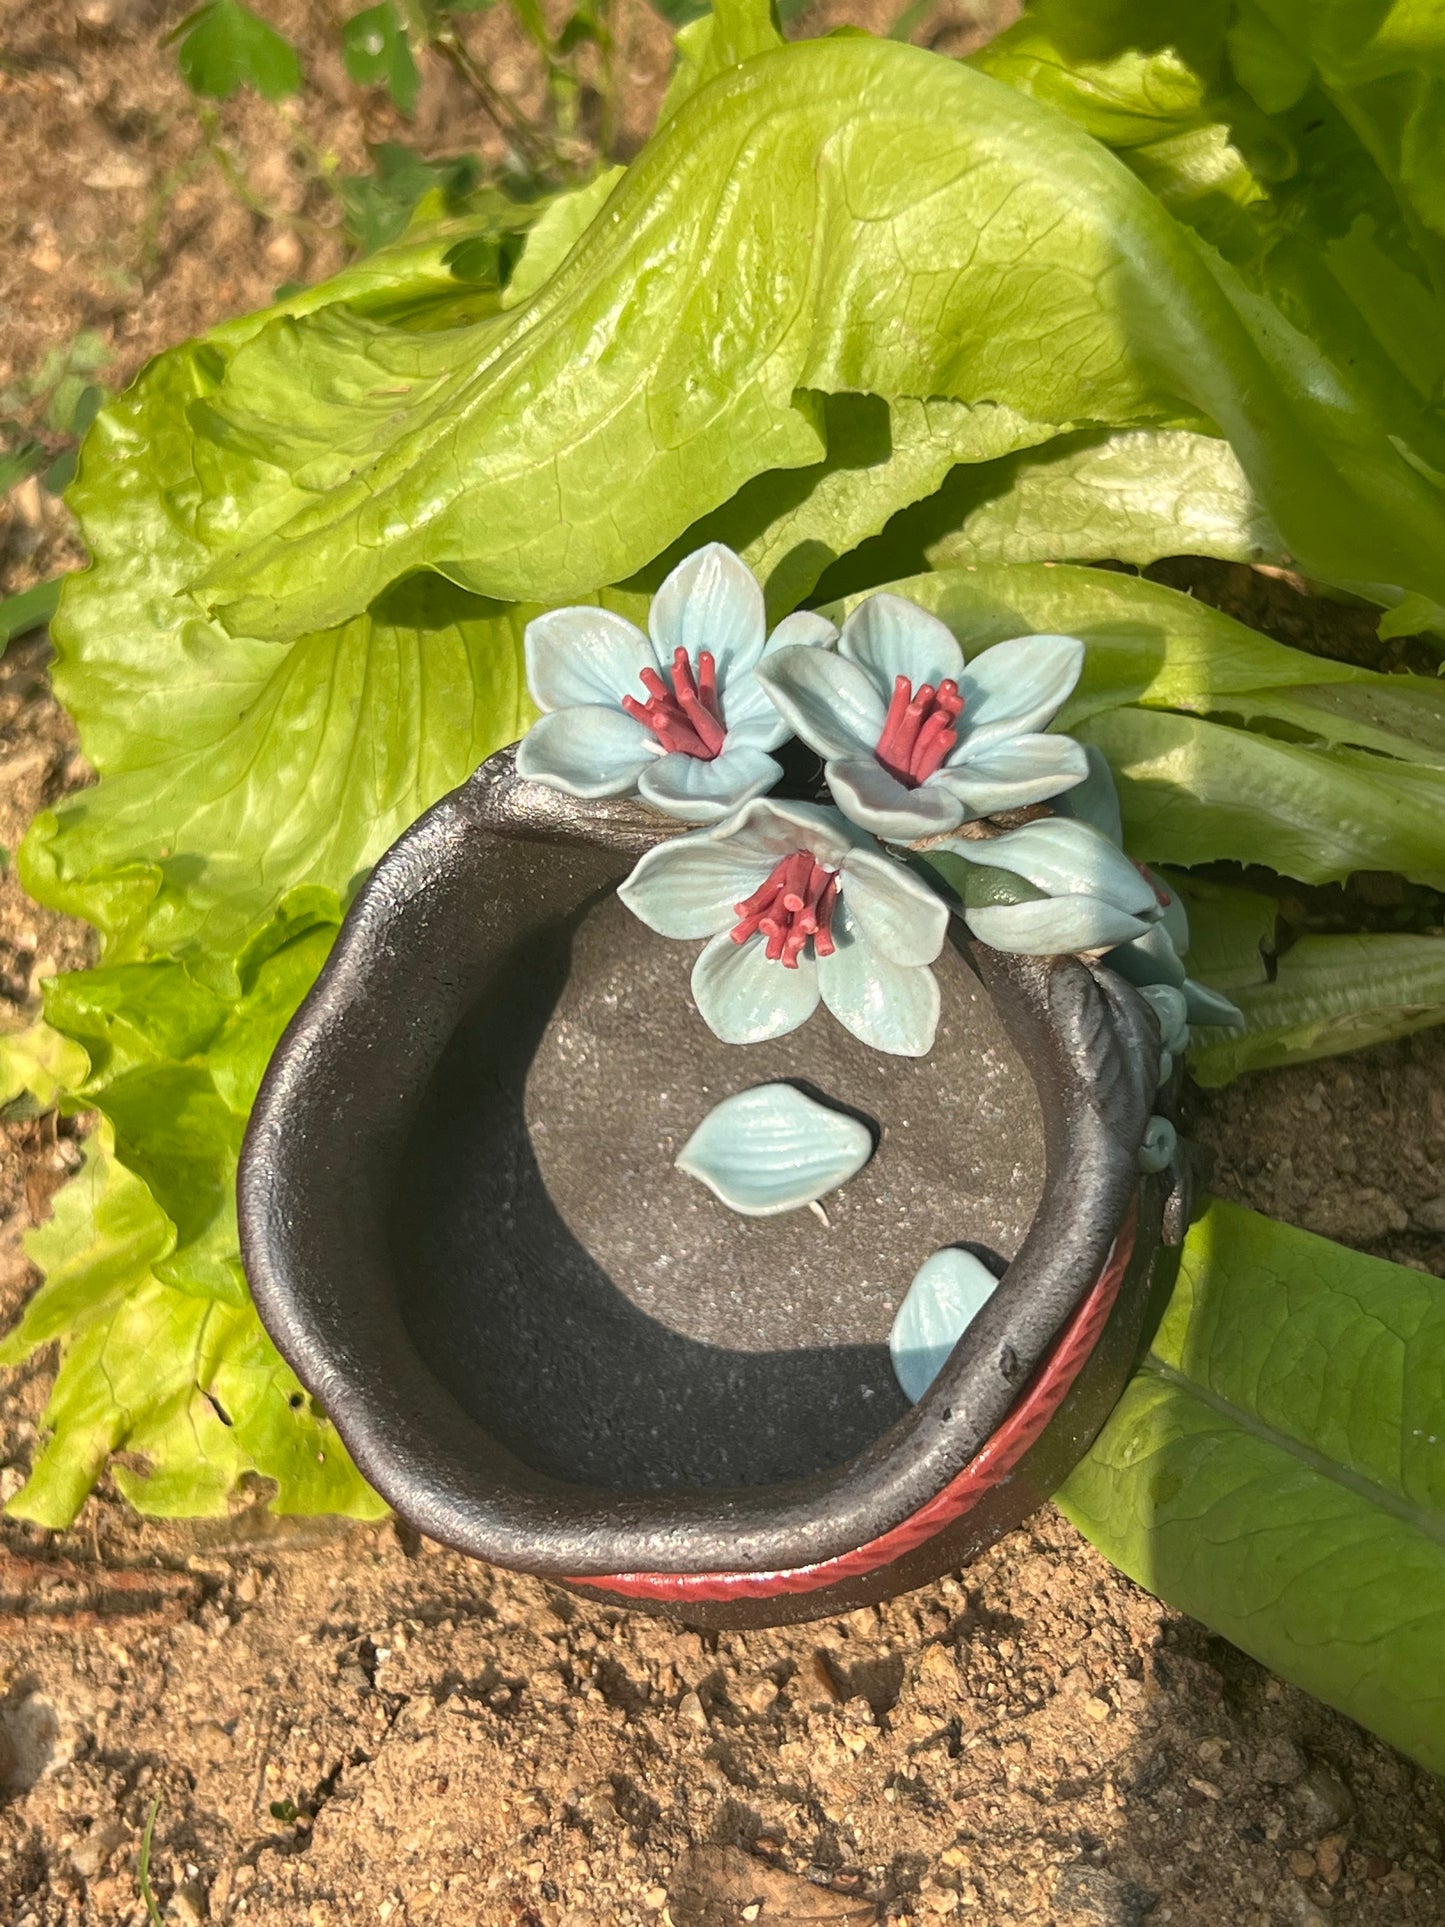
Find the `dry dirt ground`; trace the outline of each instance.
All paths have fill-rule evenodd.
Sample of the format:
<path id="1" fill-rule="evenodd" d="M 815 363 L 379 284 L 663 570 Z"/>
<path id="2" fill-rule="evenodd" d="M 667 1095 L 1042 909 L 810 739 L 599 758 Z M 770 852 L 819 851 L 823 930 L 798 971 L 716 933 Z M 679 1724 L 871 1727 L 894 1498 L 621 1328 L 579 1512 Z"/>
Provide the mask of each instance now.
<path id="1" fill-rule="evenodd" d="M 880 1610 L 784 1632 L 705 1636 L 588 1604 L 441 1552 L 402 1528 L 273 1521 L 259 1508 L 195 1526 L 145 1526 L 103 1489 L 65 1535 L 0 1523 L 0 1927 L 143 1923 L 136 1864 L 146 1813 L 156 1809 L 152 1880 L 163 1918 L 287 1927 L 553 1927 L 961 1920 L 1115 1927 L 1437 1927 L 1445 1917 L 1445 1799 L 1428 1775 L 1115 1574 L 1056 1514 L 1046 1511 L 964 1574 Z M 378 101 L 359 102 L 326 47 L 334 12 L 318 0 L 267 9 L 306 44 L 317 87 L 300 106 L 226 105 L 207 140 L 158 40 L 182 7 L 112 0 L 42 5 L 0 5 L 0 389 L 26 380 L 85 329 L 102 338 L 114 386 L 158 347 L 342 259 L 327 171 L 361 166 L 365 141 L 404 132 Z M 1246 1080 L 1206 1105 L 1200 1129 L 1218 1148 L 1217 1189 L 1258 1208 L 1422 1268 L 1445 1273 L 1445 1035 L 1431 1034 L 1345 1060 Z M 31 813 L 86 777 L 67 722 L 46 691 L 43 644 L 31 638 L 0 664 L 0 843 L 12 851 Z M 70 1128 L 45 1120 L 0 1126 L 0 1324 L 9 1324 L 31 1283 L 19 1243 L 77 1157 Z M 86 960 L 86 932 L 27 903 L 8 869 L 0 872 L 0 1025 L 33 1009 L 39 977 Z M 1368 626 L 1245 571 L 1195 571 L 1192 585 L 1287 639 L 1368 651 Z M 0 594 L 22 588 L 78 554 L 60 508 L 30 484 L 0 504 Z M 45 1400 L 45 1362 L 9 1377 L 0 1411 L 0 1494 L 19 1485 Z M 432 147 L 497 147 L 444 72 L 429 74 L 414 136 Z M 625 72 L 637 102 L 655 98 L 666 38 L 639 2 L 628 29 Z M 535 76 L 487 15 L 477 45 L 528 107 Z M 645 110 L 623 115 L 623 145 L 641 135 Z M 944 22 L 957 41 L 970 31 L 963 10 Z"/>

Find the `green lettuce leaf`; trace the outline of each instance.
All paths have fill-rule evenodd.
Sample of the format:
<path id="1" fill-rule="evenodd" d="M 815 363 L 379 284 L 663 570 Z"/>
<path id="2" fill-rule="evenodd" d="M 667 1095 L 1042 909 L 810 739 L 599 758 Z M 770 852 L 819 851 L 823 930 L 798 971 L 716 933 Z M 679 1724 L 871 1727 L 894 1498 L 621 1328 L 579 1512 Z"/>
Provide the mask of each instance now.
<path id="1" fill-rule="evenodd" d="M 1092 1448 L 1063 1488 L 1059 1503 L 1100 1550 L 1138 1582 L 1436 1771 L 1445 1771 L 1445 1297 L 1438 1281 L 1216 1201 L 1189 1233 L 1178 1285 L 1148 1357 Z"/>
<path id="2" fill-rule="evenodd" d="M 6 1507 L 8 1514 L 56 1530 L 69 1524 L 108 1463 L 119 1488 L 137 1509 L 155 1516 L 224 1513 L 238 1481 L 247 1473 L 275 1482 L 274 1511 L 329 1512 L 364 1518 L 380 1517 L 386 1509 L 354 1471 L 333 1429 L 276 1356 L 250 1308 L 170 1288 L 157 1276 L 174 1234 L 144 1183 L 116 1160 L 104 1125 L 87 1144 L 83 1170 L 58 1196 L 53 1220 L 26 1240 L 28 1252 L 46 1275 L 19 1325 L 0 1344 L 0 1364 L 18 1364 L 36 1348 L 59 1339 L 62 1357 L 43 1421 L 48 1431 L 25 1485 Z"/>
<path id="3" fill-rule="evenodd" d="M 55 624 L 57 689 L 78 722 L 103 782 L 38 818 L 21 850 L 20 873 L 31 893 L 98 924 L 114 962 L 160 952 L 230 958 L 277 907 L 309 891 L 328 892 L 334 917 L 373 861 L 404 827 L 494 749 L 518 736 L 532 717 L 521 667 L 522 612 L 487 603 L 430 574 L 401 584 L 372 611 L 329 633 L 299 637 L 290 647 L 231 638 L 219 625 L 186 613 L 182 587 L 208 553 L 195 531 L 198 486 L 188 408 L 211 392 L 216 356 L 194 344 L 162 358 L 100 419 L 72 495 L 95 560 L 63 602 Z"/>
<path id="4" fill-rule="evenodd" d="M 1192 553 L 1236 561 L 1282 563 L 1288 559 L 1280 536 L 1260 505 L 1228 442 L 1186 430 L 1138 430 L 1064 437 L 1046 447 L 956 471 L 948 487 L 918 515 L 946 532 L 926 538 L 922 556 L 934 569 L 1001 562 L 1116 560 L 1142 566 L 1167 556 Z"/>
<path id="5" fill-rule="evenodd" d="M 1445 597 L 1440 486 L 1445 436 L 1387 415 L 1257 290 L 1230 282 L 1223 264 L 1115 159 L 1062 115 L 983 75 L 896 43 L 843 37 L 761 53 L 698 89 L 664 123 L 556 276 L 504 318 L 398 342 L 383 324 L 324 317 L 294 333 L 272 321 L 220 382 L 201 428 L 218 448 L 231 427 L 272 454 L 273 475 L 250 490 L 246 524 L 189 586 L 236 634 L 275 639 L 336 628 L 403 573 L 430 566 L 497 600 L 566 600 L 630 576 L 759 473 L 820 463 L 827 453 L 805 391 L 997 403 L 1038 424 L 1214 427 L 1226 437 L 1290 551 L 1311 574 Z M 347 474 L 310 466 L 320 442 L 346 452 Z M 521 483 L 546 471 L 547 493 Z"/>
<path id="6" fill-rule="evenodd" d="M 1307 934 L 1281 945 L 1279 907 L 1274 897 L 1171 871 L 1167 879 L 1187 909 L 1191 933 L 1190 972 L 1233 999 L 1245 1019 L 1242 1031 L 1200 1027 L 1193 1031 L 1188 1065 L 1197 1082 L 1209 1088 L 1221 1085 L 1246 1072 L 1306 1061 L 1386 1042 L 1445 1020 L 1445 936 L 1402 933 Z"/>
<path id="7" fill-rule="evenodd" d="M 1291 0 L 1244 1 L 1182 13 L 1164 0 L 1138 0 L 1102 11 L 1085 0 L 1040 0 L 1025 19 L 974 57 L 979 67 L 1062 113 L 1113 150 L 1176 220 L 1196 235 L 1227 299 L 1250 323 L 1277 381 L 1328 384 L 1348 412 L 1375 416 L 1398 452 L 1438 496 L 1444 465 L 1438 399 L 1445 363 L 1445 253 L 1441 241 L 1438 155 L 1445 143 L 1445 29 L 1433 14 L 1345 0 L 1328 7 L 1298 6 Z M 1307 572 L 1325 581 L 1350 583 L 1391 606 L 1409 600 L 1415 628 L 1441 624 L 1434 592 L 1413 598 L 1405 576 L 1355 575 L 1343 557 L 1298 550 Z M 1373 494 L 1376 477 L 1361 472 L 1361 490 Z"/>

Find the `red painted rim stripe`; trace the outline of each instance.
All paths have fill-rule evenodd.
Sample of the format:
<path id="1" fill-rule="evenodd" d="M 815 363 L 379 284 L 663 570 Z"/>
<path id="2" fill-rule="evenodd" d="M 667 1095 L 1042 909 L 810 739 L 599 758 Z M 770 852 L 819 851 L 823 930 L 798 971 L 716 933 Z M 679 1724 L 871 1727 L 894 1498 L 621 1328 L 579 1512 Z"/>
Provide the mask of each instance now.
<path id="1" fill-rule="evenodd" d="M 1137 1221 L 1137 1199 L 1131 1206 L 1101 1273 L 1081 1300 L 1011 1412 L 972 1460 L 926 1504 L 897 1526 L 845 1554 L 814 1564 L 784 1570 L 695 1573 L 641 1572 L 571 1578 L 566 1582 L 632 1598 L 677 1602 L 762 1598 L 817 1590 L 872 1573 L 917 1549 L 974 1507 L 985 1494 L 1011 1472 L 1047 1427 L 1093 1350 L 1111 1312 L 1133 1253 Z"/>

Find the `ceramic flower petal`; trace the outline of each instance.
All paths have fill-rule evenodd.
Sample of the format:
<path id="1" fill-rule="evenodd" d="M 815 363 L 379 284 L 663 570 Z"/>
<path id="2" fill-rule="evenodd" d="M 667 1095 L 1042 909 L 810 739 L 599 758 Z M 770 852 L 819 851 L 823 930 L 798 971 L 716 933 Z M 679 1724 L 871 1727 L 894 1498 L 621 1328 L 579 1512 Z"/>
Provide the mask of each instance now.
<path id="1" fill-rule="evenodd" d="M 1009 640 L 991 647 L 971 660 L 959 681 L 972 754 L 993 743 L 1043 729 L 1073 691 L 1083 666 L 1085 651 L 1079 639 L 1061 635 L 1034 635 Z"/>
<path id="2" fill-rule="evenodd" d="M 908 966 L 928 965 L 937 960 L 946 939 L 950 911 L 943 899 L 904 865 L 873 851 L 858 849 L 847 858 L 844 871 L 846 903 L 868 944 L 896 963 Z"/>
<path id="3" fill-rule="evenodd" d="M 696 1129 L 676 1159 L 677 1168 L 700 1180 L 729 1208 L 748 1217 L 768 1217 L 801 1208 L 846 1184 L 870 1160 L 874 1146 L 872 1132 L 859 1120 L 818 1103 L 790 1085 L 775 1082 L 745 1091 L 721 1101 Z"/>
<path id="4" fill-rule="evenodd" d="M 766 960 L 766 945 L 758 934 L 737 945 L 726 930 L 712 939 L 695 962 L 691 978 L 692 995 L 701 1016 L 722 1042 L 733 1044 L 755 1043 L 787 1034 L 804 1023 L 817 1007 L 820 992 L 816 965 L 804 957 L 794 970 Z"/>
<path id="5" fill-rule="evenodd" d="M 1088 775 L 1083 748 L 1069 737 L 1051 734 L 1021 734 L 1002 737 L 975 751 L 971 735 L 965 737 L 948 762 L 930 781 L 930 787 L 941 786 L 957 798 L 974 817 L 1050 800 Z"/>
<path id="6" fill-rule="evenodd" d="M 1089 772 L 1083 781 L 1061 794 L 1055 806 L 1059 814 L 1088 824 L 1108 837 L 1111 842 L 1122 848 L 1123 838 L 1122 820 L 1115 783 L 1107 760 L 1095 746 L 1088 746 L 1084 750 Z"/>
<path id="7" fill-rule="evenodd" d="M 833 922 L 834 953 L 818 959 L 816 967 L 819 987 L 826 1006 L 838 1021 L 864 1044 L 891 1055 L 920 1058 L 929 1052 L 935 1037 L 940 1010 L 940 993 L 930 969 L 896 964 L 867 942 L 850 912 L 846 893 Z"/>
<path id="8" fill-rule="evenodd" d="M 797 610 L 781 620 L 769 636 L 763 654 L 765 660 L 787 647 L 795 646 L 825 648 L 836 641 L 839 633 L 835 623 L 815 611 Z"/>
<path id="9" fill-rule="evenodd" d="M 1245 1025 L 1244 1015 L 1230 999 L 1195 980 L 1186 977 L 1182 989 L 1186 1000 L 1189 1023 L 1193 1026 L 1211 1026 L 1240 1029 Z"/>
<path id="10" fill-rule="evenodd" d="M 834 869 L 840 867 L 850 852 L 867 839 L 833 808 L 798 801 L 757 798 L 714 833 L 719 842 L 748 850 L 755 859 L 776 859 L 800 848 L 809 848 L 820 862 Z"/>
<path id="11" fill-rule="evenodd" d="M 893 1322 L 889 1342 L 893 1369 L 905 1394 L 915 1403 L 920 1400 L 945 1363 L 962 1334 L 997 1288 L 998 1279 L 975 1255 L 962 1249 L 946 1248 L 934 1253 L 918 1270 Z"/>
<path id="12" fill-rule="evenodd" d="M 680 647 L 694 663 L 705 649 L 716 662 L 719 688 L 725 693 L 730 679 L 751 671 L 761 655 L 767 635 L 763 592 L 752 572 L 733 551 L 714 542 L 688 556 L 667 576 L 652 601 L 648 624 L 659 658 L 666 666 Z"/>
<path id="13" fill-rule="evenodd" d="M 850 614 L 843 626 L 838 645 L 840 656 L 864 670 L 886 702 L 899 675 L 909 678 L 915 690 L 927 683 L 936 689 L 942 680 L 960 681 L 964 668 L 963 652 L 951 630 L 939 618 L 906 599 L 886 593 L 872 595 Z"/>
<path id="14" fill-rule="evenodd" d="M 814 647 L 794 645 L 763 658 L 756 675 L 788 727 L 825 758 L 871 757 L 886 717 L 886 706 L 870 678 L 854 663 Z"/>
<path id="15" fill-rule="evenodd" d="M 703 823 L 720 820 L 742 805 L 772 788 L 782 774 L 779 764 L 758 749 L 734 746 L 731 731 L 725 749 L 711 761 L 674 753 L 650 761 L 637 779 L 638 794 L 649 804 L 684 821 Z"/>
<path id="16" fill-rule="evenodd" d="M 1040 898 L 1018 904 L 982 906 L 967 909 L 964 914 L 969 929 L 984 942 L 1003 952 L 1026 955 L 1069 955 L 1108 949 L 1111 962 L 1115 954 L 1114 947 L 1146 934 L 1150 926 L 1096 897 L 1084 895 Z"/>
<path id="17" fill-rule="evenodd" d="M 1159 983 L 1171 984 L 1182 988 L 1186 980 L 1184 967 L 1163 923 L 1159 921 L 1118 949 L 1111 949 L 1104 960 L 1108 966 L 1137 986 Z"/>
<path id="18" fill-rule="evenodd" d="M 516 765 L 519 775 L 580 798 L 594 799 L 624 793 L 636 786 L 642 773 L 656 760 L 649 732 L 620 709 L 588 704 L 545 713 L 531 728 L 518 746 Z"/>
<path id="19" fill-rule="evenodd" d="M 938 779 L 911 790 L 888 773 L 870 753 L 828 762 L 826 769 L 829 785 L 840 808 L 850 820 L 877 837 L 894 842 L 912 842 L 925 836 L 945 834 L 960 825 L 967 813 L 965 807 Z"/>
<path id="20" fill-rule="evenodd" d="M 1167 1053 L 1176 1055 L 1187 1049 L 1189 1038 L 1188 1000 L 1184 990 L 1171 985 L 1157 984 L 1141 987 L 1140 995 L 1153 1011 L 1159 1023 L 1162 1050 Z"/>
<path id="21" fill-rule="evenodd" d="M 604 704 L 615 707 L 623 695 L 642 695 L 641 671 L 658 667 L 656 655 L 646 635 L 622 616 L 601 608 L 571 607 L 549 612 L 528 622 L 523 639 L 527 681 L 533 699 L 544 712 L 580 705 Z"/>
<path id="22" fill-rule="evenodd" d="M 961 854 L 972 860 L 1009 871 L 1052 895 L 1094 895 L 1148 923 L 1158 919 L 1160 910 L 1153 886 L 1114 844 L 1089 825 L 1051 816 L 988 840 L 957 845 Z"/>
<path id="23" fill-rule="evenodd" d="M 1163 894 L 1166 900 L 1163 905 L 1163 925 L 1176 952 L 1181 958 L 1186 955 L 1190 947 L 1190 931 L 1187 913 L 1179 899 L 1153 872 L 1148 872 L 1152 882 Z"/>
<path id="24" fill-rule="evenodd" d="M 792 734 L 792 727 L 779 712 L 762 680 L 754 672 L 732 679 L 726 690 L 728 746 L 749 747 L 767 751 L 777 748 Z M 783 620 L 769 637 L 761 659 L 767 661 L 786 647 L 824 648 L 836 639 L 837 628 L 825 618 L 808 611 L 798 611 Z"/>
<path id="25" fill-rule="evenodd" d="M 617 891 L 618 897 L 634 915 L 659 934 L 673 939 L 693 939 L 711 936 L 730 927 L 735 920 L 735 904 L 754 891 L 760 879 L 759 862 L 729 843 L 715 841 L 705 833 L 696 833 L 659 844 L 643 855 Z"/>

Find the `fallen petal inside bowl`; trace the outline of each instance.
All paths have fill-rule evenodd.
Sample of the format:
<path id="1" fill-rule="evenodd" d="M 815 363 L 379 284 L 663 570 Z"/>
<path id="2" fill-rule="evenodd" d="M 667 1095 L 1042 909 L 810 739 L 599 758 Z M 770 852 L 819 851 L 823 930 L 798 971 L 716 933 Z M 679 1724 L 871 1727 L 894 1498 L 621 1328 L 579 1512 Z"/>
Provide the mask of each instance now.
<path id="1" fill-rule="evenodd" d="M 789 1083 L 768 1083 L 721 1100 L 696 1129 L 675 1160 L 677 1167 L 705 1184 L 729 1208 L 748 1217 L 768 1217 L 799 1209 L 842 1187 L 866 1165 L 874 1149 L 873 1133 L 860 1120 L 812 1099 Z"/>

